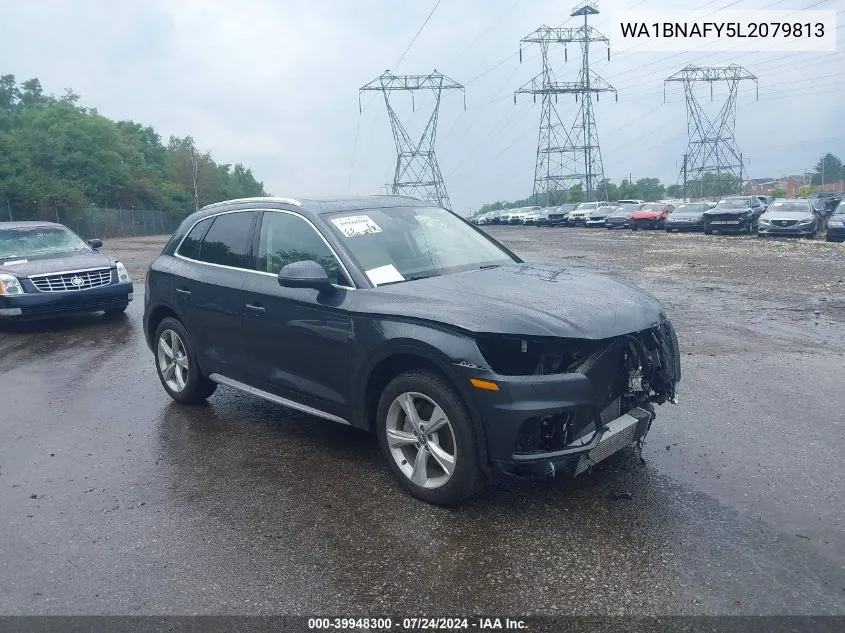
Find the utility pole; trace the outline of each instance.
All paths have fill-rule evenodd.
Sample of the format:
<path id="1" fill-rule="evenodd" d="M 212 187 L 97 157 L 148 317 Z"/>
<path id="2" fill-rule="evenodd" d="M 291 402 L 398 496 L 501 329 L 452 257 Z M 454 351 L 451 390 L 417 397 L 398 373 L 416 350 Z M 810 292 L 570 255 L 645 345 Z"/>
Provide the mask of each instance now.
<path id="1" fill-rule="evenodd" d="M 744 171 L 742 158 L 735 141 L 736 100 L 740 81 L 749 80 L 757 84 L 757 77 L 741 66 L 732 64 L 724 67 L 697 67 L 689 65 L 671 76 L 664 81 L 664 103 L 666 94 L 666 84 L 672 82 L 683 83 L 685 92 L 688 130 L 688 144 L 684 165 L 689 175 L 700 183 L 703 195 L 703 178 L 705 174 L 713 174 L 719 191 L 724 191 L 721 183 L 739 177 L 741 194 Z M 694 92 L 695 84 L 701 82 L 708 83 L 712 102 L 714 82 L 727 82 L 730 91 L 715 119 L 711 119 L 704 111 Z"/>
<path id="2" fill-rule="evenodd" d="M 378 91 L 382 92 L 390 119 L 397 153 L 397 158 L 392 189 L 393 195 L 407 195 L 417 197 L 437 205 L 451 210 L 451 205 L 435 154 L 434 149 L 441 96 L 443 91 L 452 90 L 459 90 L 464 93 L 464 107 L 466 108 L 464 86 L 440 73 L 435 69 L 433 73 L 426 75 L 409 75 L 401 76 L 393 75 L 389 70 L 359 89 L 359 110 L 361 110 L 360 94 L 366 91 Z M 414 93 L 422 90 L 434 92 L 435 100 L 431 115 L 418 142 L 412 141 L 405 127 L 399 118 L 390 101 L 390 93 L 396 91 L 410 92 L 413 104 Z"/>
<path id="3" fill-rule="evenodd" d="M 603 42 L 609 45 L 607 37 L 588 25 L 588 16 L 600 13 L 594 3 L 587 1 L 575 7 L 570 16 L 584 16 L 583 28 L 552 28 L 544 25 L 521 40 L 521 44 L 535 43 L 540 45 L 543 71 L 514 93 L 514 103 L 518 94 L 531 94 L 536 102 L 538 94 L 542 98 L 542 109 L 535 165 L 534 189 L 535 202 L 543 195 L 547 206 L 555 192 L 568 190 L 571 185 L 580 184 L 585 190 L 588 201 L 593 199 L 595 187 L 604 177 L 603 167 L 592 103 L 593 93 L 598 101 L 601 92 L 616 93 L 616 89 L 589 69 L 590 42 Z M 562 44 L 564 48 L 564 60 L 568 59 L 566 46 L 570 43 L 579 43 L 582 50 L 582 60 L 578 82 L 561 82 L 555 77 L 549 57 L 549 49 L 552 44 Z M 572 94 L 580 105 L 579 112 L 574 123 L 568 127 L 563 124 L 557 109 L 558 95 Z M 520 62 L 523 50 L 520 46 Z M 610 52 L 608 47 L 607 52 L 609 61 Z"/>

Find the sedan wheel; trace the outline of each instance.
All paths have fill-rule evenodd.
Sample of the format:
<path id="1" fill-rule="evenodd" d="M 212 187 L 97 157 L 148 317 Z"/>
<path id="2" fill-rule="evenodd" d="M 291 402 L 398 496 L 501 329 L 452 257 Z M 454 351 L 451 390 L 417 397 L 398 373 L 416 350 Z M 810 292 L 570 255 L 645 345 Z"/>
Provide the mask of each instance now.
<path id="1" fill-rule="evenodd" d="M 422 370 L 412 370 L 397 376 L 385 388 L 380 399 L 377 412 L 377 429 L 380 446 L 392 470 L 403 487 L 416 497 L 435 504 L 452 505 L 464 501 L 483 485 L 485 478 L 480 462 L 472 418 L 463 400 L 450 384 L 438 375 Z"/>

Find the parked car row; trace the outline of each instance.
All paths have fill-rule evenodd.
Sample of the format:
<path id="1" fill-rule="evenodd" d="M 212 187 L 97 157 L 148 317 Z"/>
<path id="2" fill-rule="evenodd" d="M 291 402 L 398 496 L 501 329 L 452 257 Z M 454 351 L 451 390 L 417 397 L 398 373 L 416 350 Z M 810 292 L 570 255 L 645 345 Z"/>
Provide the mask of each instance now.
<path id="1" fill-rule="evenodd" d="M 670 202 L 645 202 L 641 200 L 597 201 L 546 208 L 532 208 L 490 212 L 473 219 L 476 224 L 515 224 L 541 226 L 603 227 L 610 229 L 685 231 L 700 231 L 709 235 L 715 233 L 745 233 L 768 237 L 774 235 L 791 235 L 813 237 L 827 227 L 827 241 L 845 241 L 845 211 L 839 198 L 834 198 L 839 206 L 830 205 L 831 196 L 788 199 L 775 199 L 764 196 L 729 196 L 716 202 L 710 201 L 676 203 Z"/>

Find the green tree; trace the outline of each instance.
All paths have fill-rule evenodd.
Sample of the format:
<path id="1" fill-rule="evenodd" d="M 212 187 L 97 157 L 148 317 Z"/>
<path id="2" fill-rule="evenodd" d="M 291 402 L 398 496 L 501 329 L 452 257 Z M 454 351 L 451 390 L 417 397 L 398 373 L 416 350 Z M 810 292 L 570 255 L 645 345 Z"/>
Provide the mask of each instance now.
<path id="1" fill-rule="evenodd" d="M 683 190 L 683 186 L 679 184 L 674 184 L 666 187 L 666 196 L 670 198 L 683 198 L 684 194 Z"/>
<path id="2" fill-rule="evenodd" d="M 618 187 L 608 179 L 604 178 L 596 186 L 596 198 L 611 201 L 615 201 L 620 199 Z"/>
<path id="3" fill-rule="evenodd" d="M 649 201 L 654 201 L 664 197 L 665 193 L 665 187 L 660 182 L 659 178 L 641 178 L 636 183 L 636 187 L 642 195 L 642 199 Z"/>
<path id="4" fill-rule="evenodd" d="M 811 182 L 814 185 L 822 185 L 822 184 L 839 182 L 843 175 L 843 163 L 838 157 L 830 153 L 826 153 L 820 159 L 815 167 Z"/>
<path id="5" fill-rule="evenodd" d="M 777 188 L 772 191 L 771 195 L 775 198 L 786 198 L 787 194 L 786 190 L 781 188 Z"/>
<path id="6" fill-rule="evenodd" d="M 585 201 L 586 197 L 582 187 L 580 183 L 576 183 L 569 188 L 567 194 L 567 202 L 572 203 L 579 203 Z"/>
<path id="7" fill-rule="evenodd" d="M 624 178 L 618 188 L 618 199 L 631 199 L 638 200 L 643 199 L 642 193 L 635 184 Z"/>

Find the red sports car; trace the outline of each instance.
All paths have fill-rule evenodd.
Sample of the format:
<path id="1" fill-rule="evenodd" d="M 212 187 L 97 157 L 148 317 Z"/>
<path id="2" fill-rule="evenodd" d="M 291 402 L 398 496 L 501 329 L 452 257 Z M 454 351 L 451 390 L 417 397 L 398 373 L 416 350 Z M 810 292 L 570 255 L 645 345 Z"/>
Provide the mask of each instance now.
<path id="1" fill-rule="evenodd" d="M 633 212 L 631 219 L 631 226 L 632 230 L 644 229 L 648 228 L 657 229 L 663 229 L 666 219 L 674 208 L 674 205 L 665 203 L 645 203 L 638 210 Z"/>

